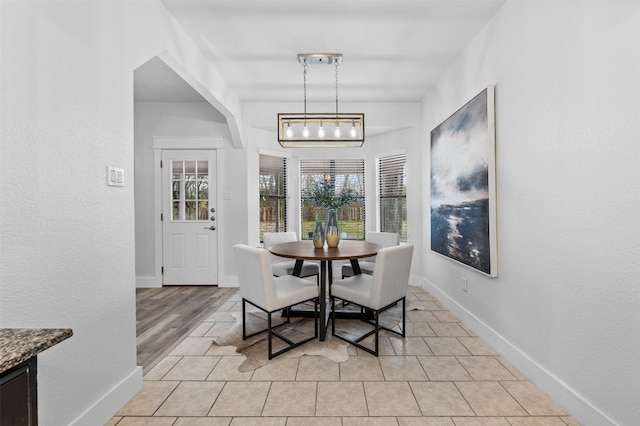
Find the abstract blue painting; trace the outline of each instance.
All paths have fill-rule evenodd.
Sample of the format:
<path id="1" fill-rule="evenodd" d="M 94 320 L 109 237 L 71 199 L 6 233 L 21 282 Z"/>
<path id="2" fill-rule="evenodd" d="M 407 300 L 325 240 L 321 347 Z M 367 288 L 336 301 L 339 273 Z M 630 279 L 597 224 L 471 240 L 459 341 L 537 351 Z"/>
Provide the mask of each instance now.
<path id="1" fill-rule="evenodd" d="M 430 168 L 431 250 L 490 276 L 497 276 L 497 261 L 495 167 L 495 135 L 494 90 L 491 86 L 485 89 L 443 122 L 431 131 Z"/>

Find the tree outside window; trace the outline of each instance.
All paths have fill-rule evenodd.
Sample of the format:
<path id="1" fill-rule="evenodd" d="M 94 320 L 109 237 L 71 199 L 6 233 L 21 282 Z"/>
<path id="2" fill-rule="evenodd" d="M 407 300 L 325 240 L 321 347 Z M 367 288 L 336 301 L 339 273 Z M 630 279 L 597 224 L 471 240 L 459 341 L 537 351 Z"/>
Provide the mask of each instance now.
<path id="1" fill-rule="evenodd" d="M 337 198 L 347 192 L 356 200 L 342 208 L 337 209 L 337 217 L 341 233 L 344 233 L 342 239 L 364 239 L 365 233 L 365 205 L 364 160 L 300 160 L 300 179 L 302 234 L 302 239 L 310 239 L 314 229 L 316 221 L 319 220 L 326 224 L 328 217 L 328 209 L 317 206 L 317 201 L 313 199 L 314 187 L 327 183 L 336 192 L 332 195 Z"/>

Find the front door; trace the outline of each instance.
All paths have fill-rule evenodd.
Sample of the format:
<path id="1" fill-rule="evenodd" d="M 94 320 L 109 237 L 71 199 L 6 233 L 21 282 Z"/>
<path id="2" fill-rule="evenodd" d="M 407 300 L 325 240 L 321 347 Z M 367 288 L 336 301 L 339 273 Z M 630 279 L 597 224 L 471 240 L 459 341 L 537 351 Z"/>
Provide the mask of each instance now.
<path id="1" fill-rule="evenodd" d="M 163 232 L 163 285 L 217 285 L 217 253 L 218 237 L 216 217 L 216 183 L 215 178 L 216 150 L 163 150 L 162 157 L 163 217 L 162 226 Z"/>

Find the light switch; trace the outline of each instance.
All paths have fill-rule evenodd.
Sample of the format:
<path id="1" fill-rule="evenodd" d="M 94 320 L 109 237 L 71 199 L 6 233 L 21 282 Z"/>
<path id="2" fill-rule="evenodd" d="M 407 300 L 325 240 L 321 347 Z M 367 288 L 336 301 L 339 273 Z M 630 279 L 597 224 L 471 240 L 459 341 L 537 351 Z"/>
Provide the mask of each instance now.
<path id="1" fill-rule="evenodd" d="M 107 186 L 124 186 L 124 169 L 111 166 L 107 166 Z"/>

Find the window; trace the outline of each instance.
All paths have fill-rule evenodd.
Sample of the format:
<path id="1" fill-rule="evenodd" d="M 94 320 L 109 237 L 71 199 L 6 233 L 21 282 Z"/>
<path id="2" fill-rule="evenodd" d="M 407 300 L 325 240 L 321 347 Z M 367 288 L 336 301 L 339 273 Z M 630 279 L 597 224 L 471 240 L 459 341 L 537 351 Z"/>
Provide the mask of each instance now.
<path id="1" fill-rule="evenodd" d="M 333 183 L 337 194 L 344 188 L 351 189 L 357 193 L 357 201 L 337 211 L 338 222 L 343 239 L 364 239 L 365 233 L 365 199 L 364 160 L 300 160 L 300 178 L 302 238 L 309 239 L 314 229 L 316 220 L 321 220 L 325 225 L 328 218 L 328 211 L 323 208 L 317 207 L 305 193 L 310 189 L 314 181 L 326 179 Z"/>
<path id="2" fill-rule="evenodd" d="M 383 232 L 394 232 L 399 234 L 401 241 L 407 241 L 407 216 L 406 193 L 406 154 L 401 154 L 384 157 L 378 160 L 379 180 L 379 192 L 380 230 Z"/>
<path id="3" fill-rule="evenodd" d="M 287 226 L 286 213 L 287 209 L 286 200 L 287 193 L 286 182 L 286 159 L 284 158 L 260 154 L 259 184 L 260 198 L 259 208 L 260 210 L 260 241 L 262 242 L 264 232 L 283 232 L 287 230 Z"/>
<path id="4" fill-rule="evenodd" d="M 204 160 L 171 160 L 172 210 L 171 221 L 199 221 L 208 220 L 208 201 L 209 191 L 208 168 L 208 161 Z"/>

